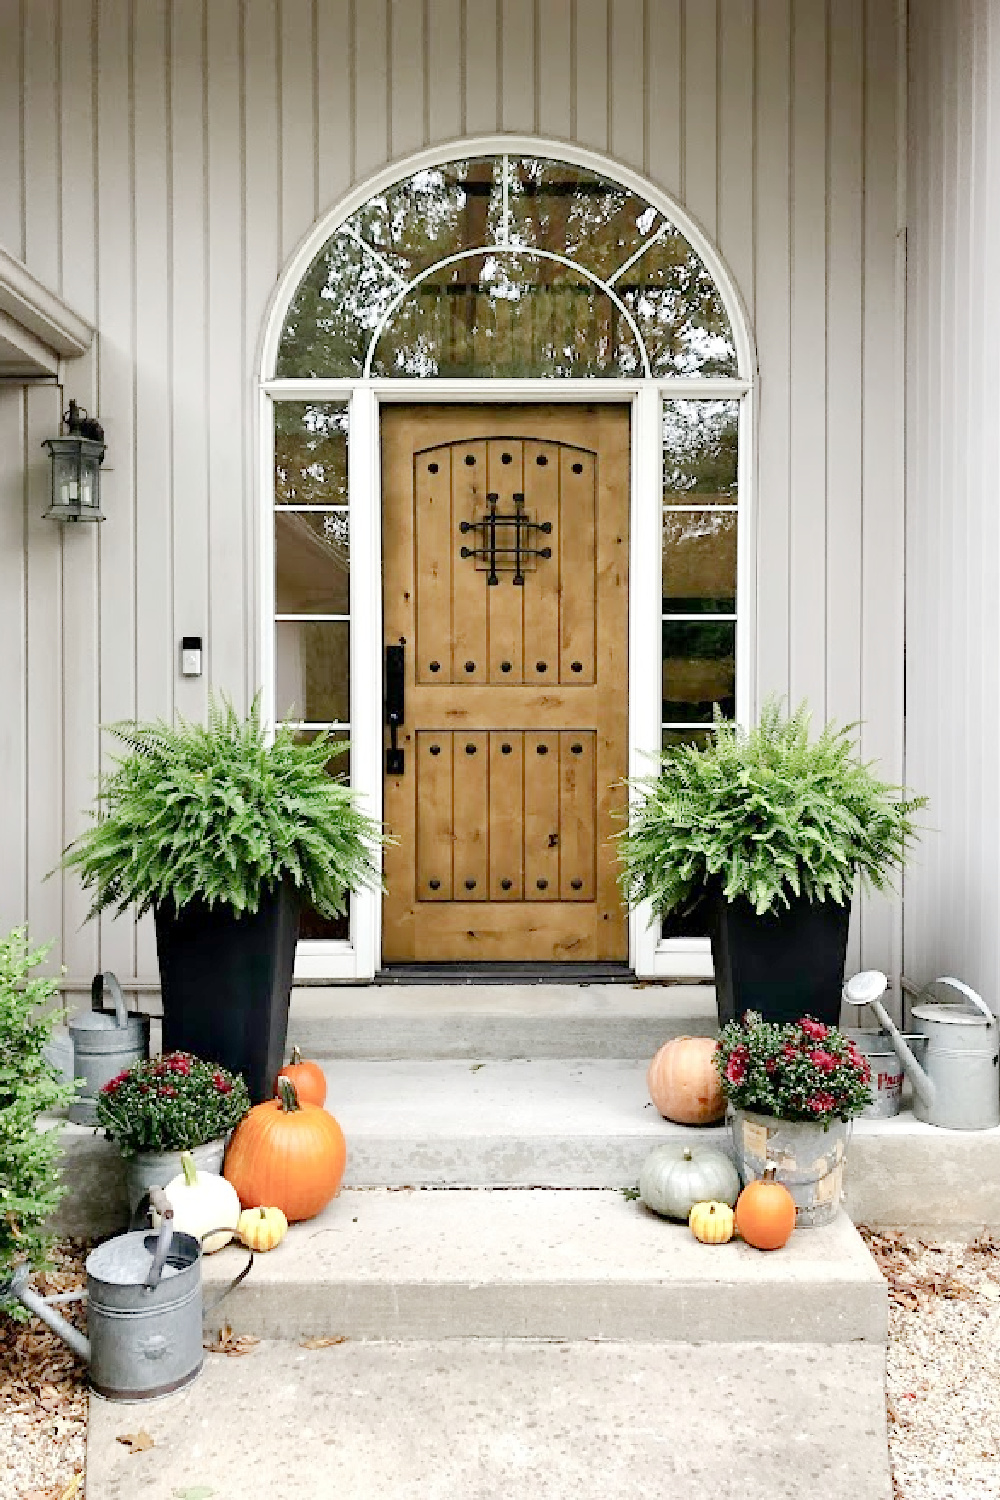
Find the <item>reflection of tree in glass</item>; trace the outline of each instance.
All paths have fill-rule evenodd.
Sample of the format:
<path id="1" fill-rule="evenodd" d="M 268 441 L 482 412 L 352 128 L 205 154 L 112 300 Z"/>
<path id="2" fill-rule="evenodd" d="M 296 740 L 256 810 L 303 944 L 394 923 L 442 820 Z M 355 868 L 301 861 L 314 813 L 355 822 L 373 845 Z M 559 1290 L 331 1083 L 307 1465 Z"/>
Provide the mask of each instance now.
<path id="1" fill-rule="evenodd" d="M 664 221 L 660 212 L 625 187 L 583 169 L 544 159 L 518 158 L 510 161 L 510 237 L 513 244 L 542 249 L 575 259 L 604 279 L 611 277 Z M 540 263 L 539 276 L 544 282 L 551 273 L 553 264 Z"/>
<path id="2" fill-rule="evenodd" d="M 663 613 L 734 613 L 736 604 L 737 520 L 734 510 L 686 511 L 666 508 L 663 515 L 662 541 L 663 557 Z"/>
<path id="3" fill-rule="evenodd" d="M 668 502 L 673 498 L 676 503 L 710 503 L 714 497 L 730 503 L 736 502 L 738 484 L 738 403 L 734 401 L 665 401 L 663 415 L 663 447 L 664 495 Z"/>
<path id="4" fill-rule="evenodd" d="M 274 407 L 275 419 L 275 499 L 277 504 L 348 504 L 347 459 L 348 419 L 346 405 L 330 403 L 276 402 Z"/>
<path id="5" fill-rule="evenodd" d="M 348 225 L 379 253 L 404 281 L 450 255 L 496 242 L 501 236 L 502 200 L 501 159 L 476 159 L 425 169 L 373 197 L 348 221 Z"/>
<path id="6" fill-rule="evenodd" d="M 397 289 L 381 266 L 350 236 L 341 232 L 330 239 L 316 257 L 296 291 L 285 318 L 276 364 L 277 377 L 361 376 L 371 335 Z"/>
<path id="7" fill-rule="evenodd" d="M 737 372 L 735 352 L 729 320 L 713 280 L 685 238 L 671 227 L 616 284 L 616 289 L 634 316 L 644 339 L 653 375 L 735 376 Z"/>

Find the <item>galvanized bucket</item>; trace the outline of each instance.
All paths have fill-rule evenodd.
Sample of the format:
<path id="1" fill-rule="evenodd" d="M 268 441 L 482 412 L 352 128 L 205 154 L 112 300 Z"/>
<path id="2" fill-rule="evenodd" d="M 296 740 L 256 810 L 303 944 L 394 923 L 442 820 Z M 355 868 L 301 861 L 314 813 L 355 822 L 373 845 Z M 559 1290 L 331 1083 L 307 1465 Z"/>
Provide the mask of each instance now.
<path id="1" fill-rule="evenodd" d="M 900 1113 L 904 1069 L 893 1045 L 890 1035 L 885 1031 L 867 1031 L 860 1028 L 843 1028 L 846 1035 L 855 1041 L 869 1063 L 871 1071 L 870 1089 L 871 1101 L 861 1113 L 861 1118 L 890 1118 Z M 916 1034 L 906 1034 L 904 1039 L 921 1061 L 927 1037 Z"/>
<path id="2" fill-rule="evenodd" d="M 130 1227 L 138 1227 L 144 1220 L 144 1206 L 154 1185 L 163 1188 L 182 1172 L 181 1151 L 171 1152 L 141 1152 L 124 1159 L 125 1185 L 129 1205 Z M 223 1136 L 193 1147 L 190 1151 L 198 1171 L 221 1175 L 228 1136 Z"/>
<path id="3" fill-rule="evenodd" d="M 92 1125 L 97 1123 L 97 1097 L 104 1085 L 119 1073 L 149 1055 L 149 1017 L 128 1013 L 120 986 L 114 974 L 107 972 L 94 976 L 91 990 L 92 1008 L 73 1017 L 68 1027 L 73 1046 L 75 1076 L 78 1081 L 78 1093 L 69 1110 L 69 1118 L 74 1123 Z M 114 1004 L 114 1013 L 108 1013 L 101 1008 L 105 987 L 110 991 Z"/>
<path id="4" fill-rule="evenodd" d="M 744 1184 L 763 1178 L 765 1165 L 775 1165 L 776 1179 L 788 1189 L 796 1205 L 796 1228 L 820 1227 L 829 1223 L 836 1217 L 842 1197 L 844 1164 L 851 1131 L 851 1123 L 835 1120 L 827 1127 L 807 1121 L 788 1121 L 737 1109 L 732 1112 L 730 1122 L 737 1164 Z"/>

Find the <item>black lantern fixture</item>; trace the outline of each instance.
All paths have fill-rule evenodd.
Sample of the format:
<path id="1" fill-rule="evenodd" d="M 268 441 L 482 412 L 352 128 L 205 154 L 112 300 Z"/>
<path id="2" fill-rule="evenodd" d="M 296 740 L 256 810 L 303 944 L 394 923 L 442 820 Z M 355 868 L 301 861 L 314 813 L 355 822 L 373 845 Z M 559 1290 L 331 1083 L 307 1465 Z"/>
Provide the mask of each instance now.
<path id="1" fill-rule="evenodd" d="M 100 509 L 100 467 L 106 452 L 103 427 L 72 400 L 62 419 L 67 430 L 65 435 L 43 441 L 42 446 L 48 449 L 52 464 L 51 503 L 44 516 L 59 521 L 101 521 L 105 519 Z"/>

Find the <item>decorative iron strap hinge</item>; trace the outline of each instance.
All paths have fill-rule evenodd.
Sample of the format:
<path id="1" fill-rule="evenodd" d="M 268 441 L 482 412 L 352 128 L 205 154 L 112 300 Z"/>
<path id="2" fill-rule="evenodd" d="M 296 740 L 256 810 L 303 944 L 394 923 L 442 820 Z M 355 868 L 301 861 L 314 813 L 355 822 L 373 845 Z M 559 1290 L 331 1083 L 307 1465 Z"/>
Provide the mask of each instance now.
<path id="1" fill-rule="evenodd" d="M 514 514 L 500 513 L 497 509 L 499 498 L 497 493 L 487 493 L 487 512 L 479 521 L 462 521 L 459 528 L 462 535 L 474 534 L 478 545 L 461 547 L 461 557 L 483 558 L 487 564 L 487 585 L 492 586 L 499 584 L 499 571 L 513 571 L 513 585 L 523 587 L 525 580 L 523 565 L 528 558 L 551 558 L 551 546 L 535 547 L 530 545 L 536 534 L 551 535 L 553 523 L 532 521 L 524 510 L 524 493 L 513 494 Z"/>

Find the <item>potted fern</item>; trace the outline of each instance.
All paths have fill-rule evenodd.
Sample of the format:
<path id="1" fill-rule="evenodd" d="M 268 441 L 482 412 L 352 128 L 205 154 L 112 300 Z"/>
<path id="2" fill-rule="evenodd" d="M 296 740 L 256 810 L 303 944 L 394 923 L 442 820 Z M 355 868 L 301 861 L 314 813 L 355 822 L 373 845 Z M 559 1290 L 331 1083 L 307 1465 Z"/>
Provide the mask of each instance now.
<path id="1" fill-rule="evenodd" d="M 94 822 L 66 851 L 63 861 L 93 893 L 90 917 L 106 909 L 154 911 L 163 1007 L 163 1051 L 193 1053 L 243 1075 L 254 1103 L 270 1097 L 283 1056 L 300 912 L 304 902 L 328 918 L 343 913 L 349 891 L 380 884 L 373 853 L 382 839 L 381 828 L 360 809 L 353 791 L 327 771 L 328 760 L 344 746 L 322 736 L 305 743 L 281 726 L 269 744 L 256 701 L 245 720 L 226 702 L 210 704 L 208 724 L 115 724 L 109 730 L 128 750 L 100 784 Z"/>
<path id="2" fill-rule="evenodd" d="M 859 760 L 851 727 L 826 726 L 818 737 L 810 740 L 810 716 L 804 704 L 787 717 L 774 697 L 765 702 L 758 727 L 747 730 L 717 717 L 712 744 L 703 749 L 684 744 L 664 751 L 657 774 L 635 780 L 629 826 L 621 838 L 624 890 L 633 902 L 649 900 L 657 917 L 686 911 L 702 900 L 708 910 L 720 1021 L 724 1024 L 752 1010 L 779 1024 L 809 1015 L 831 1025 L 839 1018 L 851 901 L 858 879 L 876 890 L 886 889 L 917 832 L 911 815 L 927 801 L 877 779 L 870 764 Z"/>

